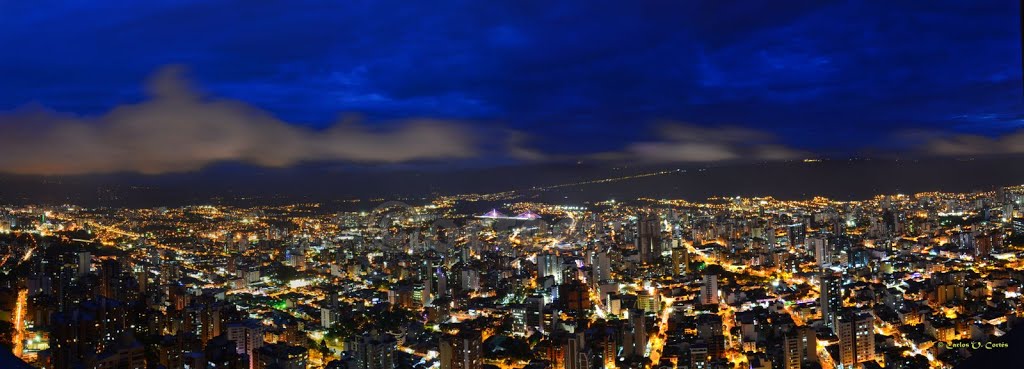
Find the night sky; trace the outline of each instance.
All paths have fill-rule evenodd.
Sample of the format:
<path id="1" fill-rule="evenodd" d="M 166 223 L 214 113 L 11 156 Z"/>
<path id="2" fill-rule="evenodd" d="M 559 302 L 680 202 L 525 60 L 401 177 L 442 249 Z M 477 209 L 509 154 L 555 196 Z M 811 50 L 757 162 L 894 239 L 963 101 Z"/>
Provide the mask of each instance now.
<path id="1" fill-rule="evenodd" d="M 360 1 L 0 1 L 0 172 L 27 174 L 168 173 L 193 171 L 224 161 L 284 168 L 307 162 L 401 163 L 436 162 L 518 163 L 563 160 L 679 162 L 763 161 L 863 155 L 954 156 L 1024 153 L 1020 25 L 1018 1 Z"/>

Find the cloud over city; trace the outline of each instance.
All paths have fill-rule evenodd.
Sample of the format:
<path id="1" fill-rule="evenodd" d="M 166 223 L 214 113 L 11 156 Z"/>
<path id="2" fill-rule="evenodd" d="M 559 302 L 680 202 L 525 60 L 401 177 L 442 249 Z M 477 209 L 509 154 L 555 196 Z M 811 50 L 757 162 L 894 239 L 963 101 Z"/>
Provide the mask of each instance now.
<path id="1" fill-rule="evenodd" d="M 154 174 L 193 171 L 218 162 L 240 162 L 269 167 L 282 167 L 310 161 L 342 161 L 384 163 L 471 158 L 478 154 L 478 140 L 463 124 L 432 119 L 408 119 L 392 124 L 390 129 L 371 129 L 354 120 L 343 120 L 324 129 L 314 129 L 280 120 L 267 112 L 239 101 L 206 97 L 185 80 L 182 67 L 165 67 L 153 76 L 146 87 L 150 98 L 140 103 L 119 106 L 97 117 L 79 117 L 39 108 L 25 108 L 0 116 L 0 128 L 6 133 L 0 137 L 0 172 L 40 175 L 63 175 L 124 172 Z"/>
<path id="2" fill-rule="evenodd" d="M 743 125 L 705 125 L 666 120 L 652 122 L 653 133 L 636 140 L 624 139 L 619 148 L 578 153 L 557 153 L 538 143 L 538 133 L 516 129 L 514 122 L 504 125 L 479 121 L 418 118 L 398 118 L 387 121 L 346 119 L 321 127 L 288 120 L 245 101 L 213 96 L 192 85 L 183 66 L 167 66 L 157 71 L 146 84 L 146 98 L 136 103 L 119 105 L 100 114 L 82 115 L 32 105 L 0 114 L 0 173 L 32 175 L 72 175 L 114 173 L 164 174 L 196 171 L 218 163 L 244 163 L 266 167 L 287 167 L 310 162 L 341 162 L 375 164 L 422 162 L 480 161 L 532 163 L 551 161 L 590 159 L 609 162 L 628 161 L 649 164 L 772 161 L 782 161 L 822 155 L 817 150 L 794 147 L 781 140 L 775 132 Z M 910 155 L 952 156 L 1024 153 L 1024 129 L 999 136 L 971 135 L 921 130 L 904 132 L 893 140 L 910 144 L 898 151 Z"/>
<path id="3" fill-rule="evenodd" d="M 638 142 L 628 145 L 625 150 L 617 155 L 622 158 L 652 162 L 712 162 L 738 160 L 774 161 L 795 159 L 808 154 L 776 143 L 776 139 L 772 134 L 744 127 L 732 126 L 705 127 L 691 124 L 672 122 L 662 122 L 660 126 L 657 140 Z"/>
<path id="4" fill-rule="evenodd" d="M 960 156 L 969 155 L 973 156 L 986 155 L 1019 154 L 1024 153 L 1024 128 L 1001 136 L 993 137 L 964 134 L 935 138 L 926 144 L 925 149 L 929 154 L 944 156 Z"/>

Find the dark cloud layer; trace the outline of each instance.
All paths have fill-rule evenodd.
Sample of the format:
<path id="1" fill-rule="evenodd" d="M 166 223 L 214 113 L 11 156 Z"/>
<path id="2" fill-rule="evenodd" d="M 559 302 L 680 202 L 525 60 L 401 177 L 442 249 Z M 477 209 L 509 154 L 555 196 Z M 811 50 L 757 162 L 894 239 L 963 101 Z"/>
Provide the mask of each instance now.
<path id="1" fill-rule="evenodd" d="M 997 137 L 989 137 L 978 135 L 957 135 L 949 137 L 938 138 L 929 142 L 925 149 L 930 153 L 938 155 L 957 156 L 997 155 L 1012 154 L 1024 154 L 1024 130 L 1018 130 L 1016 132 Z"/>
<path id="2" fill-rule="evenodd" d="M 754 161 L 767 161 L 790 160 L 811 155 L 805 152 L 786 147 L 777 143 L 777 138 L 769 133 L 735 126 L 706 127 L 690 124 L 667 122 L 661 122 L 659 129 L 658 140 L 632 143 L 623 152 L 599 154 L 598 158 L 612 159 L 616 158 L 646 162 L 689 162 Z"/>
<path id="3" fill-rule="evenodd" d="M 181 77 L 177 68 L 167 68 L 153 78 L 148 87 L 151 99 L 138 104 L 122 106 L 95 118 L 77 118 L 44 111 L 22 112 L 0 116 L 0 130 L 8 134 L 0 136 L 0 171 L 21 174 L 75 174 L 121 172 L 159 173 L 193 171 L 217 162 L 242 162 L 271 167 L 282 167 L 310 161 L 400 162 L 416 160 L 455 159 L 473 157 L 478 154 L 477 141 L 464 128 L 453 123 L 433 120 L 410 120 L 384 131 L 371 130 L 356 122 L 342 122 L 321 130 L 315 130 L 279 120 L 266 112 L 237 101 L 205 98 L 192 89 Z"/>
<path id="4" fill-rule="evenodd" d="M 189 65 L 199 86 L 233 101 L 258 122 L 279 122 L 273 137 L 301 137 L 304 142 L 332 142 L 327 137 L 366 137 L 349 143 L 352 152 L 314 143 L 298 148 L 281 147 L 278 160 L 246 147 L 204 148 L 204 159 L 180 165 L 185 170 L 226 156 L 266 165 L 284 165 L 317 157 L 387 161 L 491 155 L 490 146 L 501 147 L 497 156 L 529 161 L 610 153 L 617 157 L 680 161 L 788 159 L 806 154 L 852 155 L 867 149 L 936 154 L 978 154 L 1015 147 L 1012 133 L 1024 127 L 1024 104 L 1021 100 L 1019 1 L 971 1 L 615 1 L 329 1 L 42 1 L 0 3 L 0 111 L 15 111 L 31 103 L 84 118 L 61 120 L 78 135 L 97 142 L 122 134 L 104 123 L 119 118 L 120 106 L 166 108 L 170 101 L 155 106 L 137 82 L 167 64 Z M 400 144 L 402 150 L 376 151 L 376 146 L 356 149 L 361 142 L 435 134 L 463 143 L 443 129 L 415 129 L 454 120 L 474 122 L 496 142 L 444 148 Z M 339 112 L 360 112 L 365 118 L 361 126 L 338 128 L 334 120 Z M 935 141 L 902 139 L 901 131 L 940 131 Z M 662 128 L 663 121 L 687 122 L 690 132 L 679 136 Z M 762 135 L 736 140 L 720 138 L 722 127 Z M 40 159 L 17 167 L 45 167 Z M 44 131 L 36 127 L 21 127 L 18 133 Z M 47 142 L 40 138 L 26 137 L 17 142 Z M 405 122 L 420 116 L 435 122 Z M 195 133 L 183 127 L 170 133 Z"/>

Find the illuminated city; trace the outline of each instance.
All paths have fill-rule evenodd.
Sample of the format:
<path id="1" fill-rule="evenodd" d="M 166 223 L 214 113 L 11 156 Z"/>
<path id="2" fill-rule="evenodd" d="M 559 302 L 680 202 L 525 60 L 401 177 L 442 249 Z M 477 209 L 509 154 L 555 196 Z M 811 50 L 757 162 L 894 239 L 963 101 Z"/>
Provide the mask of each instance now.
<path id="1" fill-rule="evenodd" d="M 315 203 L 251 207 L 201 205 L 172 208 L 94 209 L 70 205 L 6 207 L 0 211 L 0 237 L 9 257 L 1 265 L 11 293 L 5 300 L 13 328 L 9 335 L 15 356 L 39 367 L 143 368 L 155 361 L 164 367 L 299 368 L 731 368 L 822 367 L 952 368 L 965 358 L 961 351 L 943 348 L 971 340 L 997 342 L 1024 313 L 1020 288 L 1024 247 L 1024 185 L 985 192 L 892 194 L 856 201 L 837 201 L 819 197 L 796 202 L 770 198 L 719 197 L 700 202 L 665 199 L 644 199 L 563 205 L 518 201 L 515 194 L 505 194 L 501 210 L 476 206 L 478 196 L 446 196 L 418 205 L 389 201 L 366 211 L 330 212 Z M 480 214 L 455 211 L 461 207 L 480 208 Z"/>
<path id="2" fill-rule="evenodd" d="M 810 0 L 556 0 L 288 0 L 0 0 L 0 369 L 1018 369 L 1024 363 L 1024 215 L 1024 0 L 840 1 Z"/>

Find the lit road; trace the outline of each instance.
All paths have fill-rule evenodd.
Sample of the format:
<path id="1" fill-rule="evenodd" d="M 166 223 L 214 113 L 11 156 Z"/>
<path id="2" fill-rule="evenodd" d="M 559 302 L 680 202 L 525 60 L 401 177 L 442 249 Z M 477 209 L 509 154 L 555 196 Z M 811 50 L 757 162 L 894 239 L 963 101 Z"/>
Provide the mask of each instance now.
<path id="1" fill-rule="evenodd" d="M 38 246 L 35 236 L 31 233 L 24 233 L 16 232 L 16 234 L 27 234 L 32 242 L 33 246 L 28 249 L 22 257 L 17 260 L 17 263 L 12 266 L 9 270 L 13 269 L 19 266 L 30 259 L 33 253 Z M 11 260 L 13 253 L 6 253 L 0 261 L 0 266 L 5 265 Z"/>
<path id="2" fill-rule="evenodd" d="M 113 226 L 109 226 L 90 221 L 86 221 L 85 223 L 107 232 L 135 239 L 143 238 L 141 237 L 143 236 L 133 232 L 125 231 Z M 225 253 L 209 250 L 211 251 L 201 252 L 187 249 L 183 249 L 162 244 L 155 242 L 150 242 L 150 244 L 156 247 L 171 250 L 181 254 L 204 255 L 217 255 L 226 256 Z"/>
<path id="3" fill-rule="evenodd" d="M 827 346 L 818 341 L 817 350 L 817 354 L 819 358 L 819 361 L 823 369 L 831 369 L 835 368 L 835 364 L 827 350 Z"/>
<path id="4" fill-rule="evenodd" d="M 911 350 L 911 354 L 915 356 L 922 355 L 927 359 L 932 367 L 946 367 L 946 365 L 940 361 L 935 359 L 931 352 L 919 349 L 913 340 L 909 339 L 900 331 L 886 322 L 882 321 L 882 327 L 876 327 L 876 333 L 888 336 L 892 336 L 896 345 L 902 347 L 906 347 Z"/>
<path id="5" fill-rule="evenodd" d="M 31 257 L 36 248 L 37 247 L 33 247 L 28 250 L 18 262 L 16 266 L 20 266 L 23 263 L 29 260 Z"/>
<path id="6" fill-rule="evenodd" d="M 649 340 L 649 346 L 648 348 L 650 352 L 649 357 L 652 364 L 647 368 L 650 368 L 659 363 L 661 355 L 663 353 L 665 341 L 661 338 L 666 335 L 668 325 L 668 321 L 671 315 L 674 298 L 669 297 L 665 297 L 664 300 L 666 308 L 661 310 L 658 332 L 653 335 Z"/>
<path id="7" fill-rule="evenodd" d="M 24 347 L 24 343 L 26 335 L 25 330 L 25 318 L 27 307 L 27 290 L 23 289 L 18 292 L 14 320 L 15 330 L 13 338 L 14 344 L 13 352 L 16 357 L 22 357 Z"/>

